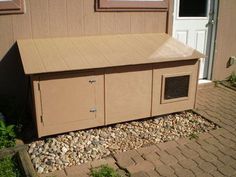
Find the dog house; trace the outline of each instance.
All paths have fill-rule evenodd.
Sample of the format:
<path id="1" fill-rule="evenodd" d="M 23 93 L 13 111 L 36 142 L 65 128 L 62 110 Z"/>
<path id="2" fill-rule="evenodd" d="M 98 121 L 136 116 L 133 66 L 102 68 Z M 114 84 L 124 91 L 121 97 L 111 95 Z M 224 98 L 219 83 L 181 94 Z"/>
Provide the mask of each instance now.
<path id="1" fill-rule="evenodd" d="M 198 77 L 199 63 L 199 58 L 204 57 L 201 53 L 177 41 L 166 34 L 135 34 L 121 35 L 91 36 L 75 38 L 57 38 L 17 40 L 24 69 L 25 75 L 30 75 L 35 108 L 35 113 L 38 135 L 40 137 L 65 132 L 117 123 L 160 115 L 194 108 Z"/>

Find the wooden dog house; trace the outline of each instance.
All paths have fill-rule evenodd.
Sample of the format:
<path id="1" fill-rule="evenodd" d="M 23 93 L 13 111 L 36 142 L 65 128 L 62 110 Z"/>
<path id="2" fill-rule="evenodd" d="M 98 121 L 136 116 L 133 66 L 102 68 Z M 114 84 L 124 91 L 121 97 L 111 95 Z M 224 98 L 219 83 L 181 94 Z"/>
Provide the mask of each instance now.
<path id="1" fill-rule="evenodd" d="M 139 34 L 96 36 L 91 36 L 75 38 L 59 38 L 19 40 L 17 41 L 25 73 L 31 77 L 32 87 L 34 98 L 37 128 L 39 137 L 65 132 L 122 122 L 190 109 L 194 108 L 197 84 L 198 80 L 199 59 L 205 56 L 193 49 L 188 47 L 165 34 L 152 33 L 154 34 Z"/>

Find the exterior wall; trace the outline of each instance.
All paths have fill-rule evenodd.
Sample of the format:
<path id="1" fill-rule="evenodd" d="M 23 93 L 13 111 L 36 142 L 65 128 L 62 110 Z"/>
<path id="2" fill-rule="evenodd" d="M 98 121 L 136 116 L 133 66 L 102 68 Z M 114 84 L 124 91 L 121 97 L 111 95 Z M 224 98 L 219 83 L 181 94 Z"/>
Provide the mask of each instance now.
<path id="1" fill-rule="evenodd" d="M 220 80 L 224 79 L 230 75 L 233 71 L 236 71 L 236 64 L 231 66 L 232 67 L 227 67 L 227 63 L 231 55 L 232 56 L 236 56 L 236 22 L 235 24 L 236 18 L 236 1 L 234 0 L 219 0 L 219 6 L 218 25 L 216 40 L 216 44 L 214 61 L 213 68 L 213 75 L 212 80 Z"/>
<path id="2" fill-rule="evenodd" d="M 23 99 L 26 93 L 25 87 L 26 83 L 19 58 L 19 54 L 15 43 L 17 39 L 32 38 L 64 37 L 90 35 L 112 34 L 119 33 L 134 33 L 157 32 L 166 32 L 168 12 L 94 12 L 94 0 L 26 0 L 26 13 L 22 15 L 0 15 L 0 90 L 0 94 L 16 96 Z"/>

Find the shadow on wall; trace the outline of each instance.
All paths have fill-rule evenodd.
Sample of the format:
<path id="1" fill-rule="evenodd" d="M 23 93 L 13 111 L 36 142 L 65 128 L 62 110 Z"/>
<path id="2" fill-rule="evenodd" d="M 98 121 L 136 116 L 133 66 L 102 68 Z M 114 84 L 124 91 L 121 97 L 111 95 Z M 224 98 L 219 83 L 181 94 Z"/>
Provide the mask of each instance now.
<path id="1" fill-rule="evenodd" d="M 21 63 L 19 51 L 16 42 L 10 49 L 0 62 L 0 112 L 10 112 L 11 113 L 17 110 L 10 110 L 14 104 L 13 108 L 14 107 L 16 107 L 18 112 L 23 111 L 26 107 L 28 103 L 28 87 L 29 87 L 28 83 L 28 79 L 24 74 L 23 68 Z M 13 114 L 17 114 L 19 113 L 15 113 Z"/>

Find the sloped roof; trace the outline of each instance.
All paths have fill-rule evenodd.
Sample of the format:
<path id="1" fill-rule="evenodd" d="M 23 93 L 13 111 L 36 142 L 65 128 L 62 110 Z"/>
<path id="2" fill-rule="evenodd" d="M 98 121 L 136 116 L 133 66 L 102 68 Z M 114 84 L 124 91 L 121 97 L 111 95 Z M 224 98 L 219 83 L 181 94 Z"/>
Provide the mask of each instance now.
<path id="1" fill-rule="evenodd" d="M 146 34 L 136 34 L 116 35 L 96 36 L 92 36 L 73 38 L 59 38 L 37 39 L 18 40 L 17 42 L 19 49 L 25 73 L 26 74 L 34 74 L 54 72 L 100 68 L 129 65 L 143 64 L 165 62 L 183 60 L 188 60 L 205 57 L 204 55 L 174 39 L 168 35 L 163 33 L 151 33 Z"/>

